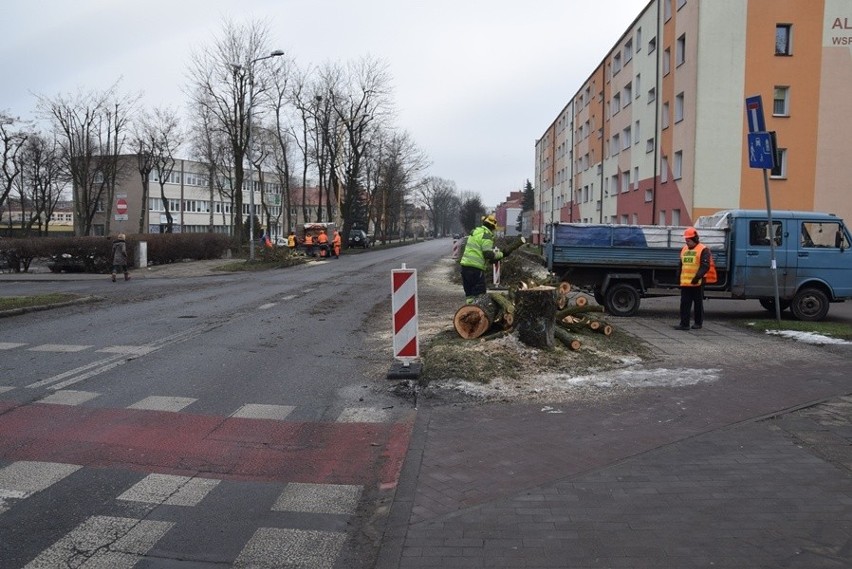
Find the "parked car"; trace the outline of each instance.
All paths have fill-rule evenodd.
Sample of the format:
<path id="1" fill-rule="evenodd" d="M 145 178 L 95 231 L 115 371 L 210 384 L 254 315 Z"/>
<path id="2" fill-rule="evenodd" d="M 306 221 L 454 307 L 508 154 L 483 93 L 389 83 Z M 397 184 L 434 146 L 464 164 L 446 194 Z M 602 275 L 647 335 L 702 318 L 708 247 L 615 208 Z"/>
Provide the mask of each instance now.
<path id="1" fill-rule="evenodd" d="M 371 246 L 371 242 L 370 238 L 364 230 L 351 230 L 349 234 L 348 241 L 348 248 L 356 247 L 367 248 Z"/>
<path id="2" fill-rule="evenodd" d="M 93 254 L 85 258 L 66 253 L 51 255 L 48 265 L 49 270 L 54 273 L 60 273 L 64 272 L 68 273 L 87 272 L 93 272 L 95 264 Z"/>

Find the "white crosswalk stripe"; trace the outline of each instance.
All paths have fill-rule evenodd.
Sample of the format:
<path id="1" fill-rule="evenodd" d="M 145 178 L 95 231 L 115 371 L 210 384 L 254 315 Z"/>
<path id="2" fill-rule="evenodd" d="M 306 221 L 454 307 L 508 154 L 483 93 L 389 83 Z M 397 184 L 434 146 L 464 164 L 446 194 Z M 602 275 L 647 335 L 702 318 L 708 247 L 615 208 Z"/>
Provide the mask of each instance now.
<path id="1" fill-rule="evenodd" d="M 272 511 L 287 511 L 311 513 L 344 514 L 354 514 L 362 492 L 362 487 L 355 485 L 346 485 L 299 483 L 289 483 L 272 507 Z"/>
<path id="2" fill-rule="evenodd" d="M 101 394 L 97 393 L 84 391 L 66 390 L 60 390 L 43 398 L 37 402 L 41 403 L 67 405 L 79 405 L 95 398 Z"/>
<path id="3" fill-rule="evenodd" d="M 245 404 L 230 416 L 238 418 L 284 420 L 295 408 L 294 406 L 275 405 L 263 404 Z"/>
<path id="4" fill-rule="evenodd" d="M 8 350 L 20 347 L 26 346 L 28 344 L 22 343 L 18 343 L 0 342 L 0 350 Z"/>
<path id="5" fill-rule="evenodd" d="M 336 532 L 299 530 L 295 529 L 259 528 L 242 551 L 233 566 L 239 568 L 270 569 L 292 568 L 309 569 L 332 569 L 346 538 L 344 533 Z"/>
<path id="6" fill-rule="evenodd" d="M 208 493 L 219 484 L 219 480 L 208 479 L 174 475 L 158 474 L 150 474 L 118 497 L 119 500 L 178 506 L 194 506 L 201 502 Z"/>
<path id="7" fill-rule="evenodd" d="M 0 469 L 0 514 L 7 510 L 7 500 L 14 499 L 22 499 L 47 488 L 81 468 L 77 465 L 32 461 L 19 461 Z"/>
<path id="8" fill-rule="evenodd" d="M 150 396 L 128 406 L 129 409 L 164 411 L 178 412 L 198 400 L 193 398 L 171 396 Z"/>
<path id="9" fill-rule="evenodd" d="M 25 569 L 63 569 L 69 567 L 76 567 L 82 569 L 106 568 L 113 569 L 129 569 L 136 565 L 151 548 L 175 523 L 104 516 L 92 516 L 25 566 Z"/>

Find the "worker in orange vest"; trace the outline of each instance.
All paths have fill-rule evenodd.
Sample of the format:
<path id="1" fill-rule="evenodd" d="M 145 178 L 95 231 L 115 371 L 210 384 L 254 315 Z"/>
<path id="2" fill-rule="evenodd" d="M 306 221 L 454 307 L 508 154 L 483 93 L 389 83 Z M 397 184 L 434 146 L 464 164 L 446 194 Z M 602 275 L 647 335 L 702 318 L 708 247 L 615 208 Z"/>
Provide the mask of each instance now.
<path id="1" fill-rule="evenodd" d="M 304 244 L 306 249 L 306 254 L 309 256 L 313 256 L 313 238 L 310 233 L 306 233 L 304 240 Z"/>
<path id="2" fill-rule="evenodd" d="M 325 230 L 321 230 L 318 238 L 318 242 L 320 249 L 320 256 L 324 257 L 328 256 L 329 244 L 328 237 Z"/>
<path id="3" fill-rule="evenodd" d="M 333 235 L 332 244 L 333 250 L 335 257 L 339 259 L 339 256 L 341 248 L 341 237 L 338 231 L 335 230 Z"/>

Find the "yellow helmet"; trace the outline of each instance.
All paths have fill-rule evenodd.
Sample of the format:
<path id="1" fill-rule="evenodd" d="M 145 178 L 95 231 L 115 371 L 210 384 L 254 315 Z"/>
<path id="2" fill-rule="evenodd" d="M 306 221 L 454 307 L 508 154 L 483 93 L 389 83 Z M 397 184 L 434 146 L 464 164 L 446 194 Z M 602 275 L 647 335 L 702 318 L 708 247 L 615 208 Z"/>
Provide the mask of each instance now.
<path id="1" fill-rule="evenodd" d="M 492 214 L 482 217 L 482 224 L 492 230 L 496 228 L 497 222 L 495 216 Z"/>

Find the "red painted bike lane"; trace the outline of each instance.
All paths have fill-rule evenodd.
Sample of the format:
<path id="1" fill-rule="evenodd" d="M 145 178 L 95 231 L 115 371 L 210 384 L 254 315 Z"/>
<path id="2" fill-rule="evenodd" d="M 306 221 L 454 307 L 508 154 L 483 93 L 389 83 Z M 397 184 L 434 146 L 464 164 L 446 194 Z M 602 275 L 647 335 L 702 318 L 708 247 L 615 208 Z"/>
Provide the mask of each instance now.
<path id="1" fill-rule="evenodd" d="M 37 403 L 21 406 L 8 402 L 0 402 L 0 459 L 57 462 L 97 468 L 120 468 L 145 472 L 199 476 L 227 480 L 375 485 L 383 490 L 396 487 L 413 428 L 413 416 L 397 423 L 342 423 L 300 422 L 211 416 L 146 410 L 90 408 Z"/>

